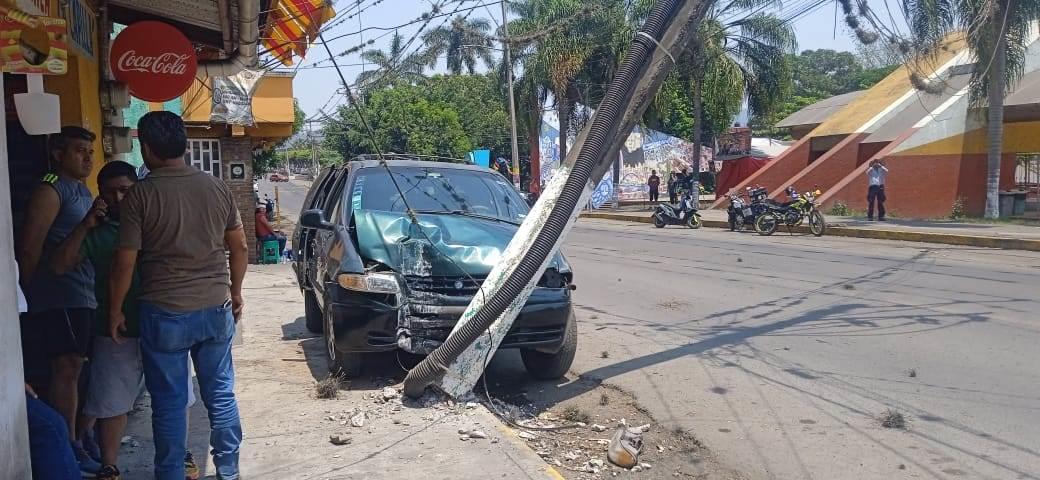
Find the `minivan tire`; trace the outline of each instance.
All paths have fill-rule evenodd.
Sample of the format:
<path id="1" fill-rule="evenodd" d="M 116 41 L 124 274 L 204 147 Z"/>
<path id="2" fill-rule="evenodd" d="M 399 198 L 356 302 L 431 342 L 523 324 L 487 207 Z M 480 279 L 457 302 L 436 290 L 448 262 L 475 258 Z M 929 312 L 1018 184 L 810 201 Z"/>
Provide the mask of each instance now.
<path id="1" fill-rule="evenodd" d="M 569 314 L 561 348 L 555 353 L 549 353 L 528 349 L 521 349 L 521 358 L 529 375 L 539 380 L 553 380 L 563 378 L 572 365 L 576 353 L 577 341 L 576 319 L 572 310 Z"/>
<path id="2" fill-rule="evenodd" d="M 331 374 L 343 378 L 354 378 L 360 376 L 362 369 L 363 354 L 355 352 L 345 352 L 336 347 L 335 336 L 332 319 L 332 309 L 327 307 L 322 316 L 324 325 L 324 334 L 328 359 L 328 367 Z"/>
<path id="3" fill-rule="evenodd" d="M 319 334 L 323 333 L 324 329 L 322 313 L 320 307 L 317 302 L 315 294 L 311 291 L 304 291 L 305 324 L 308 331 L 315 334 Z"/>

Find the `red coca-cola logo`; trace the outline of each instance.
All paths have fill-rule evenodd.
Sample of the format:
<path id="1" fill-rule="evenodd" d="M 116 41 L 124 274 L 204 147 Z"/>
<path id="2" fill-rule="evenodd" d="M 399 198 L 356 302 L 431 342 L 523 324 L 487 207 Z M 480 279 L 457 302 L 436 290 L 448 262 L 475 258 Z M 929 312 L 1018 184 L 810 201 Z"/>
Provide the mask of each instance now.
<path id="1" fill-rule="evenodd" d="M 194 81 L 197 68 L 197 61 L 192 43 L 175 27 L 156 21 L 143 21 L 132 24 L 120 32 L 113 42 L 109 58 L 111 69 L 116 80 L 126 83 L 132 95 L 143 100 L 153 102 L 163 102 L 176 98 L 186 91 Z"/>

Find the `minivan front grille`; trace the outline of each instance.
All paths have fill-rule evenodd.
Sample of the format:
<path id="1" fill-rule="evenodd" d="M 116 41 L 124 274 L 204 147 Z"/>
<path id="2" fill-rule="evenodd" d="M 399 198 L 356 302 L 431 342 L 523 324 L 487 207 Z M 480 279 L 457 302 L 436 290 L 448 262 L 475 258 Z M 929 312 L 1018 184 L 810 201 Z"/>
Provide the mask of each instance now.
<path id="1" fill-rule="evenodd" d="M 428 276 L 430 277 L 408 276 L 406 280 L 409 289 L 414 292 L 423 292 L 454 296 L 472 296 L 476 294 L 485 279 L 484 277 Z"/>

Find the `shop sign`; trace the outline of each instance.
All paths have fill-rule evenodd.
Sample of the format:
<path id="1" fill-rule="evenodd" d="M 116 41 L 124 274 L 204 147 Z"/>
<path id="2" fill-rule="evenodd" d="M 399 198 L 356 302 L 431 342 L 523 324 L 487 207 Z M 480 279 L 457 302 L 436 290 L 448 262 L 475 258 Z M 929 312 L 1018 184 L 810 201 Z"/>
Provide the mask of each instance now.
<path id="1" fill-rule="evenodd" d="M 172 26 L 158 21 L 143 21 L 132 24 L 121 31 L 113 41 L 109 58 L 110 66 L 116 80 L 126 83 L 131 94 L 139 99 L 151 102 L 164 102 L 176 98 L 186 91 L 195 80 L 197 61 L 193 45 L 181 32 Z"/>
<path id="2" fill-rule="evenodd" d="M 86 56 L 90 58 L 95 58 L 95 40 L 96 34 L 95 27 L 96 23 L 95 14 L 85 2 L 84 0 L 72 0 L 65 4 L 64 11 L 64 16 L 69 23 L 69 34 L 70 44 Z"/>
<path id="3" fill-rule="evenodd" d="M 236 74 L 228 77 L 212 77 L 212 90 L 211 123 L 223 123 L 231 125 L 252 126 L 256 125 L 252 111 L 252 95 L 264 72 L 245 69 Z"/>
<path id="4" fill-rule="evenodd" d="M 29 74 L 61 75 L 67 73 L 67 56 L 66 23 L 64 19 L 47 17 L 33 17 L 32 22 L 36 26 L 31 26 L 8 15 L 0 18 L 0 64 L 3 72 Z"/>

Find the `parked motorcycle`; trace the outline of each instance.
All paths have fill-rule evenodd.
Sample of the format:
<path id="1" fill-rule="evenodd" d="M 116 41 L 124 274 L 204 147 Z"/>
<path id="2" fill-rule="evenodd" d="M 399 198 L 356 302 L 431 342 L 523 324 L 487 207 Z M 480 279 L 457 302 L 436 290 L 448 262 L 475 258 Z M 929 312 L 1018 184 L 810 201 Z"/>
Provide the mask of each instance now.
<path id="1" fill-rule="evenodd" d="M 780 224 L 785 224 L 789 228 L 800 225 L 807 220 L 812 234 L 818 237 L 824 235 L 826 224 L 816 199 L 821 194 L 819 190 L 798 194 L 793 187 L 788 187 L 788 195 L 792 200 L 785 203 L 764 203 L 766 211 L 756 219 L 754 225 L 756 230 L 760 235 L 767 236 L 772 235 L 778 228 Z"/>
<path id="2" fill-rule="evenodd" d="M 697 213 L 699 200 L 689 191 L 685 189 L 682 193 L 678 206 L 675 206 L 668 203 L 662 203 L 658 205 L 652 217 L 655 228 L 663 228 L 667 225 L 682 225 L 688 228 L 695 229 L 699 228 L 702 224 L 701 215 Z"/>
<path id="3" fill-rule="evenodd" d="M 747 197 L 739 193 L 729 195 L 730 204 L 727 210 L 730 229 L 731 231 L 742 230 L 747 227 L 753 227 L 757 218 L 766 211 L 767 191 L 764 187 L 747 187 Z"/>

